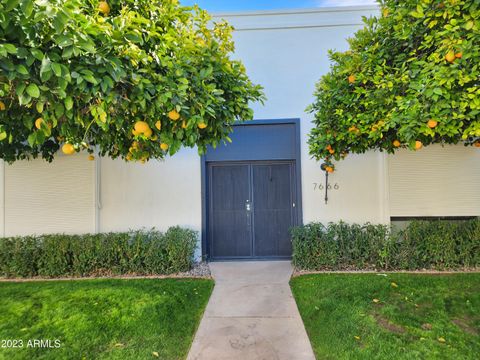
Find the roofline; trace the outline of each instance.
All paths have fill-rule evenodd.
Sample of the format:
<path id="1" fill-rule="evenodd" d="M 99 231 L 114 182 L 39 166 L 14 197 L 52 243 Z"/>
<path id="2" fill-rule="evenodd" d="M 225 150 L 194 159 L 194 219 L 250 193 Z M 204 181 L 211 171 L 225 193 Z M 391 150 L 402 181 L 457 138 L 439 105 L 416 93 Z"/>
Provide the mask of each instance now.
<path id="1" fill-rule="evenodd" d="M 210 12 L 211 16 L 215 18 L 224 17 L 237 17 L 262 16 L 279 15 L 300 14 L 323 13 L 342 12 L 361 11 L 365 11 L 378 10 L 380 6 L 374 5 L 360 5 L 356 6 L 327 7 L 308 8 L 304 9 L 264 10 L 241 11 L 223 12 Z"/>

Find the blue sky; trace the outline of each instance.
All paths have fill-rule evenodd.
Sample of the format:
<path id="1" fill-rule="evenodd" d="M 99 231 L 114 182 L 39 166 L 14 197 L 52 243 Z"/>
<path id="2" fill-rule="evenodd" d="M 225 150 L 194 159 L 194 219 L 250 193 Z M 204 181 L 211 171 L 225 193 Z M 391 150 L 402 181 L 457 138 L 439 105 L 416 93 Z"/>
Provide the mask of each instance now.
<path id="1" fill-rule="evenodd" d="M 375 0 L 179 0 L 184 5 L 190 5 L 197 4 L 202 8 L 209 11 L 228 11 L 251 10 L 265 10 L 280 9 L 303 8 L 328 7 L 337 6 L 366 5 L 370 5 L 375 4 Z"/>

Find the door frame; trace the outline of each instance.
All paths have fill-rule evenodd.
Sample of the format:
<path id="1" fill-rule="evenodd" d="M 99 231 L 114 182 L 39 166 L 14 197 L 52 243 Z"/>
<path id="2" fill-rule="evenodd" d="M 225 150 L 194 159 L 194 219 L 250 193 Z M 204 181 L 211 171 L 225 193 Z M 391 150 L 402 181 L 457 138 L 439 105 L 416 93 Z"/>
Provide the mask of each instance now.
<path id="1" fill-rule="evenodd" d="M 274 159 L 266 158 L 257 161 L 291 161 L 294 168 L 294 181 L 296 204 L 294 215 L 296 221 L 296 225 L 303 225 L 302 198 L 302 190 L 301 186 L 302 182 L 301 173 L 301 152 L 300 129 L 300 118 L 288 118 L 286 119 L 270 119 L 254 120 L 246 122 L 237 123 L 233 126 L 270 125 L 274 126 L 276 125 L 293 124 L 295 131 L 295 153 L 293 157 L 284 159 Z M 209 195 L 209 190 L 207 184 L 207 165 L 206 156 L 202 155 L 200 160 L 201 162 L 201 187 L 202 209 L 201 251 L 202 260 L 211 260 L 209 256 L 210 252 L 208 241 L 208 231 L 209 221 L 208 217 Z M 253 162 L 258 160 L 243 159 L 235 162 Z M 224 161 L 214 161 L 217 162 L 234 162 L 229 159 Z M 252 258 L 252 260 L 258 260 L 262 258 Z"/>

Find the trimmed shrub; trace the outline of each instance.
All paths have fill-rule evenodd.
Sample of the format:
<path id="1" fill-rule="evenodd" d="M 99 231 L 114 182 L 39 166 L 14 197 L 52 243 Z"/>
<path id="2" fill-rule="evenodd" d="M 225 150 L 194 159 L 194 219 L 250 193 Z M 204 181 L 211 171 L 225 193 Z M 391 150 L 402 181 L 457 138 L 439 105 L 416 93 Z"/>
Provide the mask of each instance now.
<path id="1" fill-rule="evenodd" d="M 187 271 L 192 267 L 194 254 L 197 243 L 197 232 L 179 227 L 173 227 L 162 233 L 153 229 L 149 231 L 142 230 L 116 233 L 74 235 L 59 234 L 35 236 L 6 238 L 0 239 L 0 276 L 11 277 L 28 277 L 41 276 L 45 277 L 135 274 L 143 275 L 164 274 Z"/>
<path id="2" fill-rule="evenodd" d="M 448 221 L 444 220 L 422 221 L 413 221 L 402 231 L 393 231 L 389 226 L 369 224 L 361 225 L 342 222 L 325 225 L 318 223 L 312 223 L 304 226 L 296 227 L 291 230 L 293 247 L 293 263 L 297 268 L 307 270 L 368 270 L 378 269 L 384 270 L 447 269 L 474 268 L 480 266 L 480 218 L 466 221 Z"/>
<path id="3" fill-rule="evenodd" d="M 464 221 L 429 220 L 430 221 L 413 221 L 403 230 L 398 233 L 397 250 L 395 259 L 399 268 L 412 270 L 417 269 L 453 269 L 480 266 L 480 219 Z"/>
<path id="4" fill-rule="evenodd" d="M 0 274 L 8 276 L 30 277 L 38 274 L 38 267 L 41 256 L 40 249 L 40 243 L 37 238 L 29 236 L 28 237 L 14 238 L 7 238 L 0 240 Z"/>

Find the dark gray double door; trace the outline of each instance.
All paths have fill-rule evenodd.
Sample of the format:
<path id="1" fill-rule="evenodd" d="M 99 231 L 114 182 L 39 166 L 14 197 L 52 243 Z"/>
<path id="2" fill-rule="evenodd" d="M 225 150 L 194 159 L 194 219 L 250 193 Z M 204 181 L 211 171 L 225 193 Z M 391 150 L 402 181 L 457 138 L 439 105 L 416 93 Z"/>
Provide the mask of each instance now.
<path id="1" fill-rule="evenodd" d="M 290 257 L 292 251 L 289 233 L 289 228 L 296 224 L 295 197 L 295 175 L 294 162 L 280 161 L 262 162 L 210 163 L 208 167 L 208 177 L 209 181 L 208 196 L 209 209 L 208 226 L 209 250 L 211 259 L 258 258 L 277 258 Z"/>

